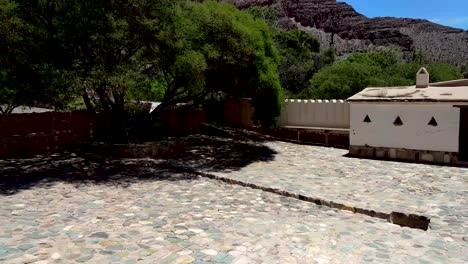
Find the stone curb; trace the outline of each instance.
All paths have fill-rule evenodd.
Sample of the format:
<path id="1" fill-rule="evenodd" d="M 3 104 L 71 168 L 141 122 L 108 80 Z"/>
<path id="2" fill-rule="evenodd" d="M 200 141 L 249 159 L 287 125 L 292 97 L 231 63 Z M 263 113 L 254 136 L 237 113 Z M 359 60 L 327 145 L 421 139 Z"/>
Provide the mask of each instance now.
<path id="1" fill-rule="evenodd" d="M 293 193 L 282 189 L 262 186 L 252 183 L 245 182 L 198 171 L 190 168 L 175 166 L 171 164 L 172 167 L 177 170 L 183 170 L 184 172 L 193 173 L 203 177 L 227 183 L 264 191 L 300 200 L 316 204 L 316 205 L 329 207 L 347 211 L 385 220 L 393 224 L 411 228 L 420 229 L 427 231 L 430 226 L 430 218 L 426 216 L 413 214 L 407 214 L 394 211 L 390 213 L 383 212 L 362 208 L 356 207 L 349 205 L 326 200 Z"/>

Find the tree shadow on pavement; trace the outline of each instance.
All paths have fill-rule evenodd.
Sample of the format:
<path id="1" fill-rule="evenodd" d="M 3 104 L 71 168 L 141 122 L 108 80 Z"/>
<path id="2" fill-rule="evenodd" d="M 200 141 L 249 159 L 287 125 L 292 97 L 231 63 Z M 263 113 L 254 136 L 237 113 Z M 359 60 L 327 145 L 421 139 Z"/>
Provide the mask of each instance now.
<path id="1" fill-rule="evenodd" d="M 46 188 L 58 182 L 63 182 L 78 185 L 87 185 L 96 184 L 106 186 L 128 187 L 134 183 L 148 181 L 184 181 L 198 179 L 197 174 L 190 171 L 223 171 L 227 172 L 238 170 L 252 163 L 260 161 L 273 161 L 276 152 L 258 141 L 234 139 L 227 137 L 200 135 L 172 139 L 185 145 L 184 151 L 173 157 L 168 157 L 164 159 L 136 158 L 119 159 L 108 155 L 98 155 L 94 153 L 67 153 L 40 156 L 30 159 L 0 160 L 0 195 L 11 195 L 26 189 L 38 187 Z"/>
<path id="2" fill-rule="evenodd" d="M 238 140 L 226 137 L 204 136 L 197 136 L 184 139 L 187 141 L 186 148 L 184 155 L 175 158 L 170 161 L 174 164 L 184 167 L 207 172 L 225 172 L 236 171 L 252 163 L 259 162 L 268 162 L 273 160 L 277 152 L 265 145 L 261 142 L 249 140 Z"/>
<path id="3" fill-rule="evenodd" d="M 23 190 L 38 187 L 49 187 L 58 182 L 70 183 L 79 186 L 96 184 L 106 186 L 128 187 L 133 183 L 144 181 L 169 181 L 190 180 L 197 179 L 196 175 L 177 170 L 160 160 L 142 159 L 126 159 L 114 160 L 88 156 L 86 157 L 67 154 L 55 155 L 51 157 L 37 157 L 32 159 L 22 160 L 9 160 L 0 165 L 4 167 L 0 171 L 0 195 L 11 195 Z"/>

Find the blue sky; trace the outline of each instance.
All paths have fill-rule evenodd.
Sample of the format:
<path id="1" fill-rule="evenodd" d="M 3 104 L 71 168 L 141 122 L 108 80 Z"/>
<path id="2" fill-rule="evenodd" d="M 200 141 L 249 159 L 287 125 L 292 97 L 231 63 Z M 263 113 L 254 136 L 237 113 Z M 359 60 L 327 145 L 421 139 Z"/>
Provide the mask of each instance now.
<path id="1" fill-rule="evenodd" d="M 468 0 L 337 0 L 351 5 L 360 13 L 369 17 L 390 16 L 397 17 L 420 18 L 429 20 L 441 24 L 457 28 L 468 29 Z"/>

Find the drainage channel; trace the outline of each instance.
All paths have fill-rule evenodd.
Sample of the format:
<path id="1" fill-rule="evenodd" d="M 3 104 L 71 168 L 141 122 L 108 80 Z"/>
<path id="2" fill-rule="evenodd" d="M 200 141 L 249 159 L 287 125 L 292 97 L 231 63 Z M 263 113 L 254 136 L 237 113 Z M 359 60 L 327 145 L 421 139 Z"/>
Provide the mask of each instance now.
<path id="1" fill-rule="evenodd" d="M 268 187 L 223 177 L 207 173 L 197 171 L 190 168 L 184 168 L 177 166 L 173 166 L 175 169 L 182 170 L 186 172 L 196 174 L 202 177 L 224 182 L 230 184 L 238 185 L 244 187 L 261 190 L 267 192 L 308 202 L 313 203 L 317 205 L 349 211 L 356 213 L 365 215 L 376 218 L 382 219 L 394 224 L 405 227 L 420 229 L 427 231 L 430 226 L 430 218 L 426 216 L 414 214 L 407 214 L 395 211 L 388 213 L 356 207 L 335 202 L 293 193 L 291 192 L 275 188 Z"/>

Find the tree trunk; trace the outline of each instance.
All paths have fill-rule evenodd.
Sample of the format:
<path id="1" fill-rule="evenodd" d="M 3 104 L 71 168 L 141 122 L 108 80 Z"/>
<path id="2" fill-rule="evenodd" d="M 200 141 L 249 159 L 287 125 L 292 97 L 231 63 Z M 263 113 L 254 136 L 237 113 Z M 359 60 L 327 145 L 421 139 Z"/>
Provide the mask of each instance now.
<path id="1" fill-rule="evenodd" d="M 113 130 L 112 133 L 112 139 L 113 143 L 118 144 L 127 144 L 128 142 L 128 134 L 126 129 L 127 121 L 127 113 L 125 110 L 124 99 L 122 98 L 116 98 L 115 103 L 112 108 L 112 126 Z"/>
<path id="2" fill-rule="evenodd" d="M 5 106 L 0 106 L 0 113 L 3 114 L 8 115 L 6 114 L 11 114 L 13 110 L 17 107 L 19 106 L 17 105 L 7 105 Z"/>
<path id="3" fill-rule="evenodd" d="M 82 96 L 87 109 L 90 112 L 95 113 L 95 109 L 93 105 L 92 104 L 87 92 L 85 91 Z"/>

